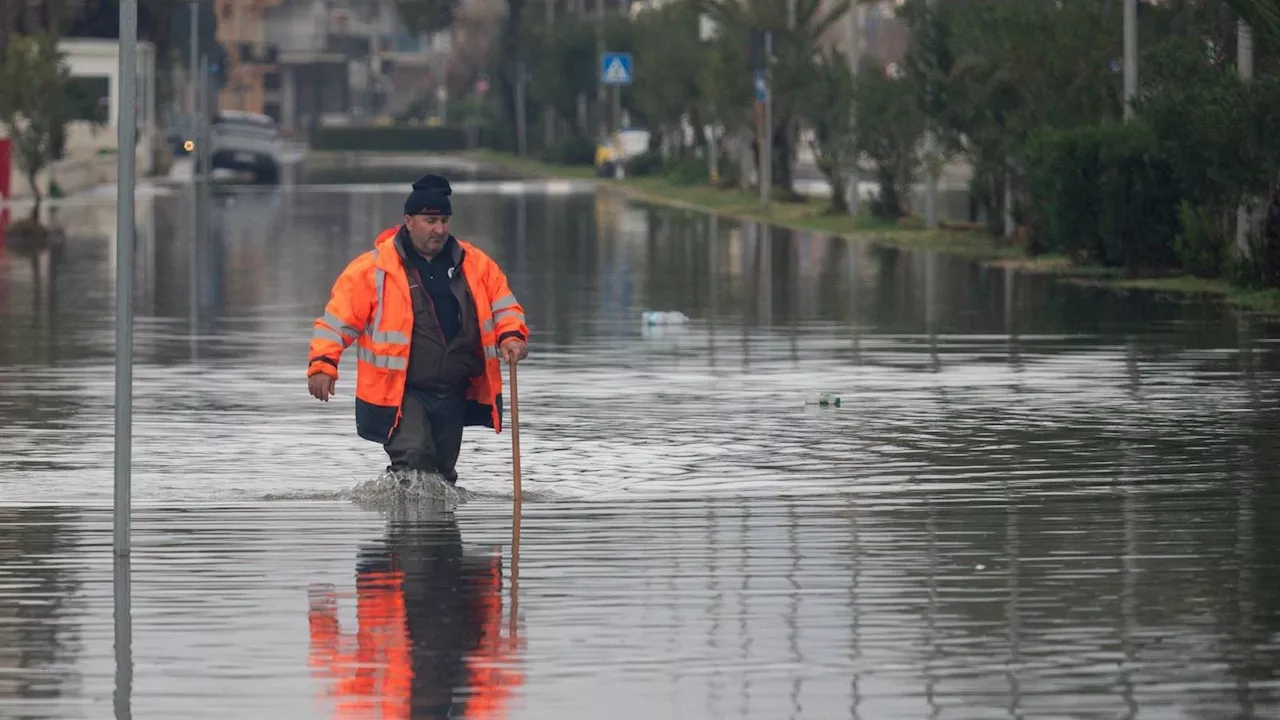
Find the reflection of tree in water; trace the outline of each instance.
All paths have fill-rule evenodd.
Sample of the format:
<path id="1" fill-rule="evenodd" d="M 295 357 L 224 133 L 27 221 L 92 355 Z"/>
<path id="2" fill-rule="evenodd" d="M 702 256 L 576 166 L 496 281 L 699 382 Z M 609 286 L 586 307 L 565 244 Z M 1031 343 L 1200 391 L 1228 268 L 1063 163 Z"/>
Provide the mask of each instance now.
<path id="1" fill-rule="evenodd" d="M 66 619 L 81 583 L 68 571 L 75 544 L 67 528 L 79 520 L 78 515 L 72 511 L 56 508 L 0 508 L 0 596 L 6 600 L 0 603 L 0 668 L 5 668 L 4 681 L 0 683 L 0 705 L 5 705 L 4 699 L 29 701 L 52 700 L 62 696 L 65 684 L 72 679 L 71 656 L 78 651 L 79 631 Z"/>
<path id="2" fill-rule="evenodd" d="M 500 556 L 466 550 L 454 515 L 447 513 L 434 516 L 396 517 L 389 523 L 386 539 L 362 548 L 356 564 L 356 611 L 358 628 L 344 633 L 338 623 L 338 595 L 329 585 L 311 588 L 311 666 L 316 674 L 326 679 L 327 692 L 336 698 L 340 717 L 357 716 L 379 707 L 384 718 L 499 718 L 521 676 L 506 667 L 511 664 L 512 640 L 504 631 Z"/>

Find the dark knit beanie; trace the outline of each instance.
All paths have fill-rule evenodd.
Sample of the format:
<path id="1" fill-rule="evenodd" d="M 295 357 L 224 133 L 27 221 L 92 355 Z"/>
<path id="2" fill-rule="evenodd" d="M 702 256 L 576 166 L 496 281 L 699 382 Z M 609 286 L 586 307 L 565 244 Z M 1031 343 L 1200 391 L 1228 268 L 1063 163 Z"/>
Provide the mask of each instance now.
<path id="1" fill-rule="evenodd" d="M 404 214 L 408 215 L 427 214 L 452 215 L 450 196 L 452 192 L 451 187 L 447 179 L 440 175 L 434 174 L 429 174 L 422 177 L 412 184 L 413 189 L 405 201 Z"/>

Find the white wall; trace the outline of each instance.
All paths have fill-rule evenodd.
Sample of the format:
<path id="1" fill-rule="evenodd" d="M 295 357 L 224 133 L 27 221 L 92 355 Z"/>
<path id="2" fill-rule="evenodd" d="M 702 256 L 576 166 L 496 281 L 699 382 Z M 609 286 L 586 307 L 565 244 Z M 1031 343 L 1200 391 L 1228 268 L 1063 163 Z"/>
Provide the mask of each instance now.
<path id="1" fill-rule="evenodd" d="M 119 42 L 114 40 L 71 38 L 59 40 L 59 50 L 64 53 L 65 61 L 73 77 L 107 77 L 109 87 L 109 103 L 108 126 L 114 130 L 117 126 L 120 102 L 119 77 Z M 156 53 L 154 45 L 139 40 L 137 47 L 137 80 L 139 121 L 146 132 L 154 127 L 156 119 L 155 96 Z"/>
<path id="2" fill-rule="evenodd" d="M 64 190 L 71 192 L 114 180 L 115 156 L 101 156 L 98 151 L 117 149 L 118 116 L 120 104 L 119 79 L 119 44 L 114 40 L 70 38 L 59 41 L 59 48 L 73 77 L 106 77 L 108 81 L 108 97 L 109 113 L 106 127 L 95 127 L 86 122 L 73 122 L 68 126 L 65 157 L 39 175 L 37 182 L 46 193 L 50 174 L 56 175 Z M 139 177 L 150 174 L 154 169 L 153 143 L 158 132 L 156 120 L 156 54 L 153 44 L 139 41 L 138 46 L 138 72 L 137 95 L 140 133 L 136 168 Z M 15 161 L 11 161 L 10 176 L 11 195 L 14 200 L 30 197 L 31 188 Z"/>

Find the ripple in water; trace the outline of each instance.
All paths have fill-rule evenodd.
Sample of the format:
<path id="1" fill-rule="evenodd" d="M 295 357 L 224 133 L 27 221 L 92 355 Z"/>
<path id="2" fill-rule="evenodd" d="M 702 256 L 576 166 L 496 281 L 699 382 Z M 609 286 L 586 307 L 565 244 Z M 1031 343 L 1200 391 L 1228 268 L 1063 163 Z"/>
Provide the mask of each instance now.
<path id="1" fill-rule="evenodd" d="M 452 510 L 464 503 L 474 499 L 513 500 L 514 492 L 477 491 L 447 483 L 440 474 L 415 471 L 384 471 L 377 478 L 357 483 L 351 488 L 330 492 L 301 491 L 264 494 L 261 499 L 265 501 L 332 500 L 348 500 L 367 510 L 387 510 L 404 503 L 420 503 L 427 506 Z M 521 499 L 527 502 L 549 502 L 572 498 L 549 490 L 526 490 L 522 490 Z"/>
<path id="2" fill-rule="evenodd" d="M 437 507 L 452 509 L 474 497 L 475 493 L 464 488 L 449 484 L 440 474 L 417 471 L 393 471 L 387 470 L 374 479 L 359 483 L 351 488 L 331 493 L 282 493 L 265 495 L 264 500 L 349 500 L 366 509 L 389 509 L 400 504 L 418 502 Z"/>

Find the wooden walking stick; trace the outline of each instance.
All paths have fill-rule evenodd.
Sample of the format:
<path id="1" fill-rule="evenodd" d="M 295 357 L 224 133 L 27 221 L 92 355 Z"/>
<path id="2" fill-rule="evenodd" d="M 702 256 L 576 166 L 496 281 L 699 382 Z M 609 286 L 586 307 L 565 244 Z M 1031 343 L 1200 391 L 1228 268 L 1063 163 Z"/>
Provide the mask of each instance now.
<path id="1" fill-rule="evenodd" d="M 515 362 L 509 362 L 509 381 L 511 388 L 511 418 L 513 477 L 513 502 L 511 560 L 511 606 L 509 616 L 508 639 L 509 649 L 513 651 L 518 647 L 518 596 L 522 493 L 519 436 L 517 371 Z"/>
<path id="2" fill-rule="evenodd" d="M 509 371 L 509 380 L 511 388 L 511 417 L 514 499 L 518 504 L 522 499 L 520 453 L 519 434 L 518 407 L 517 372 L 515 362 L 508 363 Z"/>

